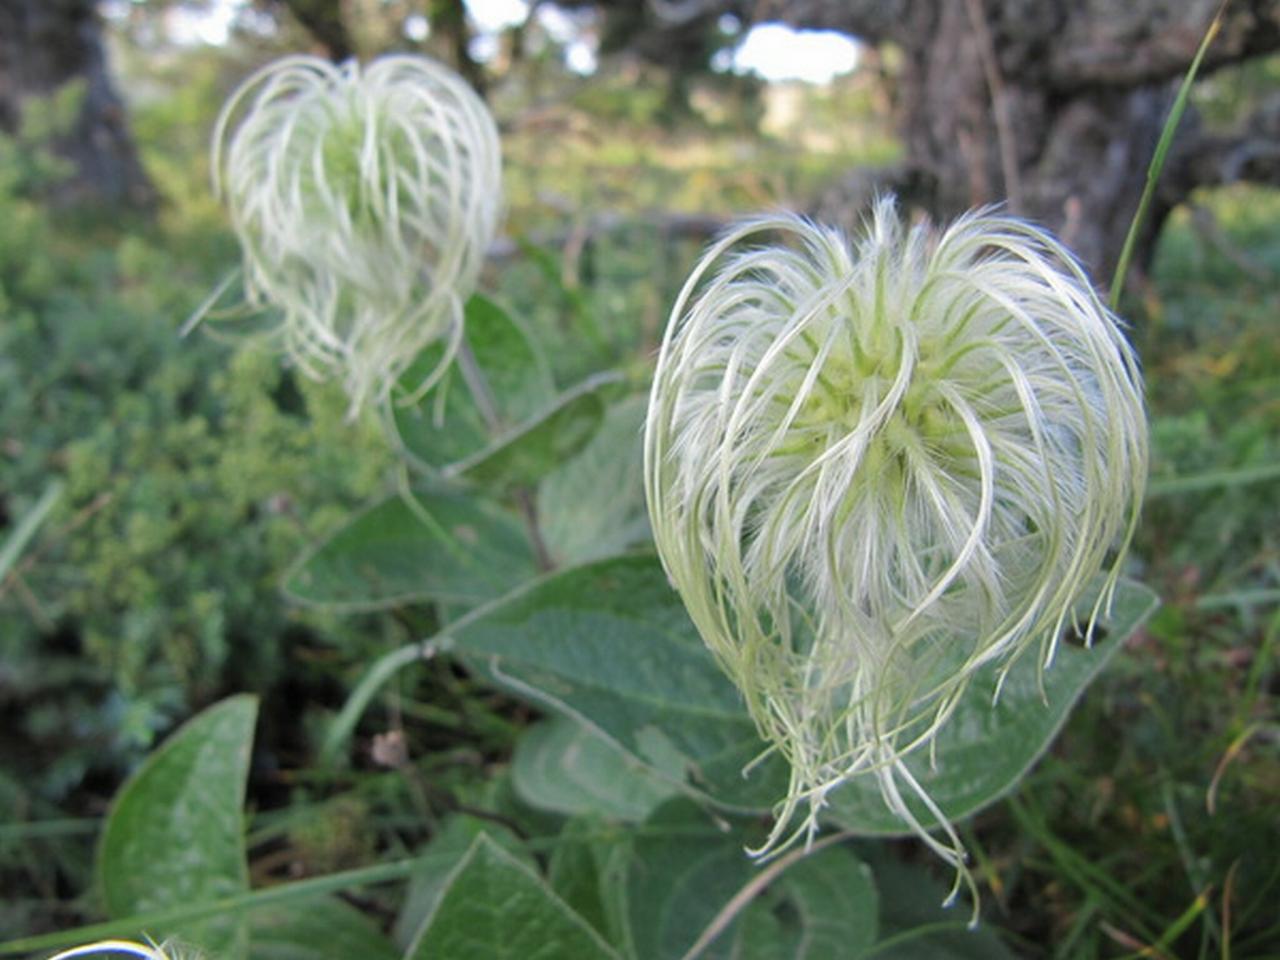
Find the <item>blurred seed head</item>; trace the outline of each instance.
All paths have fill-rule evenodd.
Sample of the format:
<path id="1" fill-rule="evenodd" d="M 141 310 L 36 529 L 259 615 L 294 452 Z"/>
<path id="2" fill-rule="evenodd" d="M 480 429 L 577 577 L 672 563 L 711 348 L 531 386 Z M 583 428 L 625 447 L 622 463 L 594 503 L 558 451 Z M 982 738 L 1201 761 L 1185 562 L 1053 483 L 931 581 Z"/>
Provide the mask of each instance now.
<path id="1" fill-rule="evenodd" d="M 48 960 L 70 960 L 74 958 L 108 955 L 119 955 L 140 958 L 144 960 L 199 960 L 199 953 L 183 950 L 171 942 L 167 942 L 158 946 L 150 942 L 145 944 L 132 941 L 114 940 L 102 940 L 58 953 Z"/>
<path id="2" fill-rule="evenodd" d="M 963 851 L 948 825 L 949 846 L 928 836 L 902 797 L 904 785 L 945 826 L 947 821 L 908 771 L 902 758 L 933 741 L 976 671 L 993 663 L 1003 672 L 1030 650 L 1048 666 L 1060 630 L 1101 568 L 1108 567 L 1088 628 L 1109 599 L 1135 525 L 1147 468 L 1146 424 L 1139 368 L 1130 347 L 1071 254 L 1046 233 L 1022 221 L 984 211 L 968 214 L 943 231 L 901 226 L 891 198 L 880 199 L 855 238 L 786 214 L 747 221 L 712 245 L 674 304 L 651 392 L 645 440 L 645 483 L 654 536 L 663 564 L 705 642 L 740 689 L 760 732 L 791 765 L 791 784 L 763 853 L 813 832 L 827 793 L 856 775 L 876 775 L 886 803 L 939 853 L 960 867 Z"/>
<path id="3" fill-rule="evenodd" d="M 462 305 L 474 288 L 501 209 L 501 159 L 496 125 L 483 102 L 459 76 L 434 61 L 414 56 L 384 56 L 363 69 L 356 61 L 337 66 L 314 56 L 294 56 L 272 63 L 246 80 L 225 105 L 215 129 L 212 160 L 215 190 L 225 201 L 243 249 L 246 296 L 253 305 L 273 304 L 284 315 L 279 331 L 285 349 L 300 368 L 317 379 L 341 378 L 355 413 L 367 400 L 386 400 L 400 375 L 426 346 L 439 340 L 445 346 L 440 361 L 420 386 L 426 390 L 450 363 L 463 332 Z"/>

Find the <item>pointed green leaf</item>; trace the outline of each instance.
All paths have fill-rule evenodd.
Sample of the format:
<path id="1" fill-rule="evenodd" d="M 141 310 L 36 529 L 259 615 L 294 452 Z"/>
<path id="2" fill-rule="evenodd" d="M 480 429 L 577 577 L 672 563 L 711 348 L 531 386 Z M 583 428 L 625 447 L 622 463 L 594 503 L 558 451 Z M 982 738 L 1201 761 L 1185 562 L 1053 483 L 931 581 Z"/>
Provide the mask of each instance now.
<path id="1" fill-rule="evenodd" d="M 579 563 L 619 553 L 646 540 L 649 531 L 642 479 L 642 430 L 647 407 L 646 396 L 633 396 L 609 407 L 598 432 L 578 455 L 545 477 L 538 491 L 538 515 L 543 535 L 552 556 L 563 564 Z"/>
<path id="2" fill-rule="evenodd" d="M 998 699 L 993 705 L 996 677 L 991 669 L 978 675 L 937 739 L 936 763 L 931 763 L 929 751 L 920 751 L 908 758 L 906 763 L 923 788 L 952 821 L 965 817 L 992 803 L 1014 787 L 1055 738 L 1077 700 L 1089 685 L 1158 606 L 1158 597 L 1145 586 L 1123 581 L 1117 591 L 1105 638 L 1089 649 L 1062 643 L 1051 667 L 1043 673 L 1043 697 L 1033 656 L 1023 657 L 1010 672 Z M 903 835 L 910 831 L 885 807 L 874 778 L 860 778 L 831 793 L 828 818 L 843 828 L 870 835 Z M 904 798 L 927 827 L 935 821 L 919 800 L 903 788 Z"/>
<path id="3" fill-rule="evenodd" d="M 743 836 L 719 829 L 706 812 L 684 798 L 671 801 L 656 810 L 637 834 L 627 879 L 630 930 L 636 958 L 681 958 L 723 908 L 753 876 L 757 868 L 745 852 Z M 733 956 L 737 921 L 701 954 L 701 960 L 724 960 Z"/>
<path id="4" fill-rule="evenodd" d="M 603 936 L 608 943 L 619 944 L 625 942 L 627 934 L 625 876 L 630 863 L 630 835 L 625 827 L 590 814 L 568 820 L 559 834 L 548 865 L 548 882 L 556 893 Z"/>
<path id="5" fill-rule="evenodd" d="M 524 801 L 537 808 L 565 814 L 597 813 L 603 816 L 635 821 L 643 820 L 652 809 L 673 793 L 674 786 L 654 777 L 647 767 L 583 725 L 564 717 L 556 717 L 534 725 L 522 734 L 514 753 L 512 768 L 515 789 Z"/>
<path id="6" fill-rule="evenodd" d="M 523 421 L 533 413 L 551 405 L 556 392 L 546 359 L 522 326 L 495 302 L 477 293 L 465 306 L 466 340 L 501 423 L 510 427 Z M 418 462 L 438 467 L 467 458 L 488 445 L 493 437 L 456 363 L 443 383 L 413 406 L 394 408 L 394 421 L 406 451 Z M 442 358 L 442 347 L 435 345 L 425 350 L 400 380 L 406 391 L 412 391 Z"/>
<path id="7" fill-rule="evenodd" d="M 746 909 L 738 930 L 735 960 L 822 960 L 832 957 L 855 957 L 874 943 L 877 938 L 879 899 L 870 868 L 845 847 L 837 846 L 804 858 L 786 869 L 779 881 L 771 886 Z"/>
<path id="8" fill-rule="evenodd" d="M 440 601 L 468 608 L 501 595 L 534 575 L 535 564 L 523 525 L 511 514 L 493 504 L 459 493 L 413 492 L 413 505 L 397 494 L 361 514 L 310 553 L 301 558 L 286 577 L 285 590 L 297 602 L 343 610 L 379 609 L 413 602 Z"/>
<path id="9" fill-rule="evenodd" d="M 406 953 L 405 960 L 571 960 L 617 960 L 617 955 L 588 923 L 570 909 L 533 870 L 483 836 L 479 837 L 449 878 L 442 897 Z"/>
<path id="10" fill-rule="evenodd" d="M 755 863 L 746 852 L 747 837 L 718 823 L 688 800 L 678 799 L 660 807 L 637 834 L 627 879 L 629 925 L 636 957 L 681 957 L 706 932 L 729 902 L 755 880 L 767 865 Z M 878 900 L 870 870 L 846 847 L 817 850 L 785 867 L 722 929 L 699 957 L 741 960 L 824 960 L 829 957 L 855 957 L 876 941 Z"/>
<path id="11" fill-rule="evenodd" d="M 785 789 L 785 774 L 777 766 L 761 765 L 745 781 L 741 771 L 764 749 L 736 691 L 706 651 L 654 556 L 634 554 L 564 571 L 458 620 L 448 632 L 454 648 L 478 673 L 490 672 L 495 681 L 518 694 L 551 707 L 595 728 L 634 758 L 656 769 L 660 777 L 753 810 L 772 805 Z"/>
<path id="12" fill-rule="evenodd" d="M 484 835 L 516 857 L 533 866 L 533 859 L 514 833 L 499 824 L 460 814 L 448 817 L 418 856 L 418 865 L 411 877 L 392 932 L 394 941 L 402 948 L 406 948 L 414 939 L 424 922 L 436 909 L 452 874 L 479 836 Z"/>
<path id="13" fill-rule="evenodd" d="M 493 397 L 499 421 L 504 424 L 515 424 L 525 419 L 530 412 L 551 403 L 555 395 L 555 387 L 548 361 L 539 346 L 522 324 L 497 303 L 481 294 L 471 296 L 466 308 L 467 340 L 478 367 Z"/>
<path id="14" fill-rule="evenodd" d="M 602 388 L 616 381 L 614 377 L 600 376 L 591 379 L 559 397 L 553 404 L 497 438 L 488 446 L 465 460 L 452 464 L 446 471 L 447 476 L 461 478 L 491 490 L 506 491 L 521 487 L 532 488 L 545 476 L 579 452 L 595 434 L 604 420 L 605 402 L 601 394 Z"/>
<path id="15" fill-rule="evenodd" d="M 948 894 L 947 888 L 936 881 L 925 866 L 905 864 L 884 853 L 868 853 L 876 886 L 880 892 L 880 935 L 872 954 L 875 960 L 1013 960 L 1013 955 L 988 923 L 983 922 L 976 928 L 969 928 L 969 907 L 961 902 L 945 908 L 941 905 Z"/>
<path id="16" fill-rule="evenodd" d="M 589 724 L 634 757 L 656 768 L 662 775 L 733 809 L 767 809 L 783 795 L 787 776 L 780 760 L 770 759 L 755 765 L 745 779 L 741 771 L 764 750 L 735 690 L 705 650 L 655 558 L 630 555 L 563 571 L 461 619 L 449 632 L 455 647 L 472 665 L 512 691 Z M 1011 671 L 997 709 L 991 707 L 993 676 L 979 676 L 938 739 L 936 770 L 930 770 L 927 750 L 912 758 L 921 785 L 951 818 L 969 815 L 1007 791 L 1045 749 L 1083 689 L 1156 605 L 1154 594 L 1137 584 L 1120 584 L 1107 639 L 1089 650 L 1067 647 L 1044 675 L 1045 698 L 1039 693 L 1034 660 L 1025 657 Z M 908 830 L 881 806 L 874 783 L 865 779 L 848 784 L 830 795 L 831 818 L 845 827 L 868 833 L 904 833 Z"/>
<path id="17" fill-rule="evenodd" d="M 338 958 L 358 958 L 362 960 L 398 960 L 400 953 L 371 919 L 345 901 L 331 896 L 255 911 L 250 915 L 254 960 L 334 960 Z"/>
<path id="18" fill-rule="evenodd" d="M 104 827 L 98 854 L 98 873 L 108 915 L 118 918 L 237 895 L 249 891 L 243 806 L 257 706 L 256 697 L 241 695 L 220 702 L 191 719 L 154 752 L 117 795 Z M 224 960 L 247 957 L 248 935 L 242 917 L 223 915 L 184 925 L 177 929 L 138 931 L 157 938 L 175 935 Z"/>

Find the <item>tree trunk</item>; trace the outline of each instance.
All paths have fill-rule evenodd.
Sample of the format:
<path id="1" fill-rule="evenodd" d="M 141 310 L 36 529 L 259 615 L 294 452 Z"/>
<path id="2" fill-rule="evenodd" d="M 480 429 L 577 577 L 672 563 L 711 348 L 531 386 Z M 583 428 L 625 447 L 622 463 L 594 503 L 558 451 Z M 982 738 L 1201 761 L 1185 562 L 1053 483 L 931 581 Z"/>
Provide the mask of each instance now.
<path id="1" fill-rule="evenodd" d="M 476 61 L 470 53 L 471 31 L 467 22 L 467 11 L 463 0 L 433 0 L 428 9 L 428 18 L 433 31 L 439 31 L 446 39 L 453 65 L 482 98 L 487 95 L 488 79 L 483 65 Z"/>
<path id="2" fill-rule="evenodd" d="M 50 110 L 49 98 L 72 83 L 80 83 L 78 110 L 54 139 L 54 150 L 71 162 L 74 172 L 69 182 L 59 185 L 59 201 L 100 203 L 115 207 L 151 208 L 155 193 L 138 159 L 128 129 L 123 107 L 111 84 L 105 61 L 100 25 L 92 0 L 0 0 L 0 131 L 12 133 L 18 129 L 25 110 Z"/>
<path id="3" fill-rule="evenodd" d="M 356 56 L 355 46 L 343 14 L 342 5 L 338 0 L 277 0 L 277 5 L 285 8 L 322 48 L 325 56 L 337 64 Z"/>
<path id="4" fill-rule="evenodd" d="M 971 207 L 1000 203 L 1011 212 L 1048 226 L 1072 249 L 1100 283 L 1110 279 L 1145 184 L 1146 173 L 1179 81 L 1162 79 L 1130 86 L 1060 86 L 1034 65 L 1042 60 L 1060 22 L 1049 17 L 1035 33 L 1027 21 L 990 19 L 979 1 L 955 0 L 930 9 L 902 79 L 898 117 L 915 183 L 923 185 L 931 214 L 948 219 Z M 1143 232 L 1138 263 L 1146 263 L 1171 198 L 1162 196 Z"/>
<path id="5" fill-rule="evenodd" d="M 873 185 L 892 188 L 939 219 L 978 205 L 996 203 L 1049 227 L 1066 240 L 1100 283 L 1110 279 L 1144 186 L 1146 172 L 1177 87 L 1219 6 L 1219 0 L 658 0 L 649 0 L 651 37 L 637 37 L 632 49 L 663 51 L 662 34 L 711 28 L 718 16 L 731 12 L 747 24 L 777 19 L 799 28 L 837 30 L 876 45 L 891 42 L 901 53 L 901 71 L 895 79 L 896 114 L 908 161 Z M 1247 178 L 1280 184 L 1280 102 L 1259 111 L 1233 135 L 1207 135 L 1188 110 L 1139 245 L 1137 265 L 1147 262 L 1163 218 L 1197 186 Z M 1245 58 L 1280 49 L 1280 0 L 1231 0 L 1222 29 L 1202 68 L 1202 75 Z M 873 182 L 864 171 L 828 195 L 817 213 L 842 219 L 857 217 Z M 594 0 L 609 9 L 624 0 Z"/>
<path id="6" fill-rule="evenodd" d="M 1100 284 L 1110 280 L 1144 187 L 1148 168 L 1180 82 L 1217 9 L 1217 0 L 1133 0 L 1124 4 L 1084 0 L 899 0 L 896 18 L 876 21 L 871 40 L 893 40 L 905 53 L 898 97 L 898 120 L 909 160 L 905 178 L 933 215 L 948 218 L 971 206 L 996 203 L 1051 228 L 1073 249 Z M 1241 161 L 1243 146 L 1260 146 L 1252 155 L 1276 155 L 1276 110 L 1245 123 L 1237 136 L 1207 136 L 1192 109 L 1187 111 L 1138 243 L 1135 262 L 1140 269 L 1149 262 L 1164 218 L 1197 187 L 1247 178 L 1280 184 L 1274 163 Z M 1280 1 L 1237 0 L 1202 70 L 1210 71 L 1252 55 L 1280 48 Z M 856 34 L 859 4 L 809 3 L 811 20 L 839 23 Z"/>

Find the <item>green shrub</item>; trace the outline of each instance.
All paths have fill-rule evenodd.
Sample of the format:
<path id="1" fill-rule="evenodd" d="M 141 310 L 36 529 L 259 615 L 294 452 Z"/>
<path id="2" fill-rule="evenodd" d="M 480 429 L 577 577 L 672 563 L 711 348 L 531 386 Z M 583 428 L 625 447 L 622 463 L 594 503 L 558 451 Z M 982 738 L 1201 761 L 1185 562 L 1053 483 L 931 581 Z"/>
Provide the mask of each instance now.
<path id="1" fill-rule="evenodd" d="M 280 672 L 282 634 L 301 617 L 277 593 L 280 573 L 305 544 L 328 529 L 382 486 L 390 454 L 370 426 L 346 424 L 342 395 L 282 372 L 278 358 L 257 343 L 227 344 L 200 333 L 180 340 L 177 330 L 194 305 L 235 257 L 229 239 L 207 230 L 83 236 L 24 197 L 26 183 L 10 177 L 0 204 L 0 397 L 0 536 L 23 516 L 52 474 L 66 477 L 66 494 L 0 596 L 0 708 L 11 722 L 7 748 L 27 753 L 22 766 L 37 794 L 59 797 L 95 766 L 124 764 L 147 748 L 156 732 L 226 688 L 264 689 Z M 59 757 L 57 761 L 31 764 L 31 756 Z"/>

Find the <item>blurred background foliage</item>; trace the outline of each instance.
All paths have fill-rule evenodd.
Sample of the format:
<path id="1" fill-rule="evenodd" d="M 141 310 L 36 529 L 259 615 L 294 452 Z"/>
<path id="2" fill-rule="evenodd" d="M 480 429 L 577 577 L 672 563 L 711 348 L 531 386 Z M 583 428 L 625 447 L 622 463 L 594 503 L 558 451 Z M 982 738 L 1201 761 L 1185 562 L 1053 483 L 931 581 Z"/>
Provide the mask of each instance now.
<path id="1" fill-rule="evenodd" d="M 227 91 L 257 64 L 287 51 L 427 50 L 482 81 L 504 132 L 508 220 L 483 282 L 544 344 L 560 386 L 605 367 L 623 367 L 642 383 L 673 299 L 704 240 L 734 214 L 778 207 L 817 210 L 852 170 L 884 169 L 905 157 L 895 124 L 901 52 L 889 44 L 825 86 L 777 82 L 705 67 L 742 38 L 742 21 L 718 17 L 682 67 L 633 55 L 614 21 L 580 3 L 485 34 L 453 3 L 349 2 L 338 29 L 309 21 L 307 3 L 244 3 L 224 43 L 174 39 L 178 25 L 219 5 L 154 0 L 101 4 L 104 37 L 139 157 L 159 203 L 125 210 L 56 202 L 73 170 L 57 149 L 86 92 L 72 83 L 25 109 L 0 143 L 0 539 L 31 510 L 51 476 L 65 479 L 65 494 L 0 588 L 0 832 L 0 929 L 46 929 L 85 916 L 87 877 L 93 821 L 124 776 L 177 721 L 232 690 L 266 693 L 256 784 L 258 873 L 323 871 L 413 842 L 452 808 L 485 808 L 514 823 L 538 818 L 513 798 L 503 770 L 526 713 L 442 663 L 403 683 L 395 724 L 413 742 L 411 770 L 352 770 L 340 789 L 307 778 L 316 724 L 337 704 L 372 652 L 423 634 L 430 610 L 340 618 L 291 606 L 278 592 L 286 567 L 359 508 L 396 489 L 395 457 L 372 418 L 348 424 L 340 391 L 285 370 L 251 323 L 210 320 L 183 340 L 181 324 L 237 263 L 236 245 L 208 188 L 208 132 Z M 970 824 L 968 840 L 1011 943 L 1030 956 L 1117 956 L 1155 942 L 1158 956 L 1203 956 L 1234 925 L 1236 957 L 1279 955 L 1280 855 L 1274 653 L 1280 625 L 1280 191 L 1242 184 L 1196 190 L 1174 208 L 1125 307 L 1147 374 L 1154 448 L 1152 487 L 1133 564 L 1166 605 L 1082 704 L 1056 748 L 1014 798 Z M 1225 131 L 1276 93 L 1280 62 L 1274 54 L 1214 73 L 1194 95 L 1206 128 Z M 565 67 L 575 44 L 589 41 L 597 63 L 589 75 Z"/>

